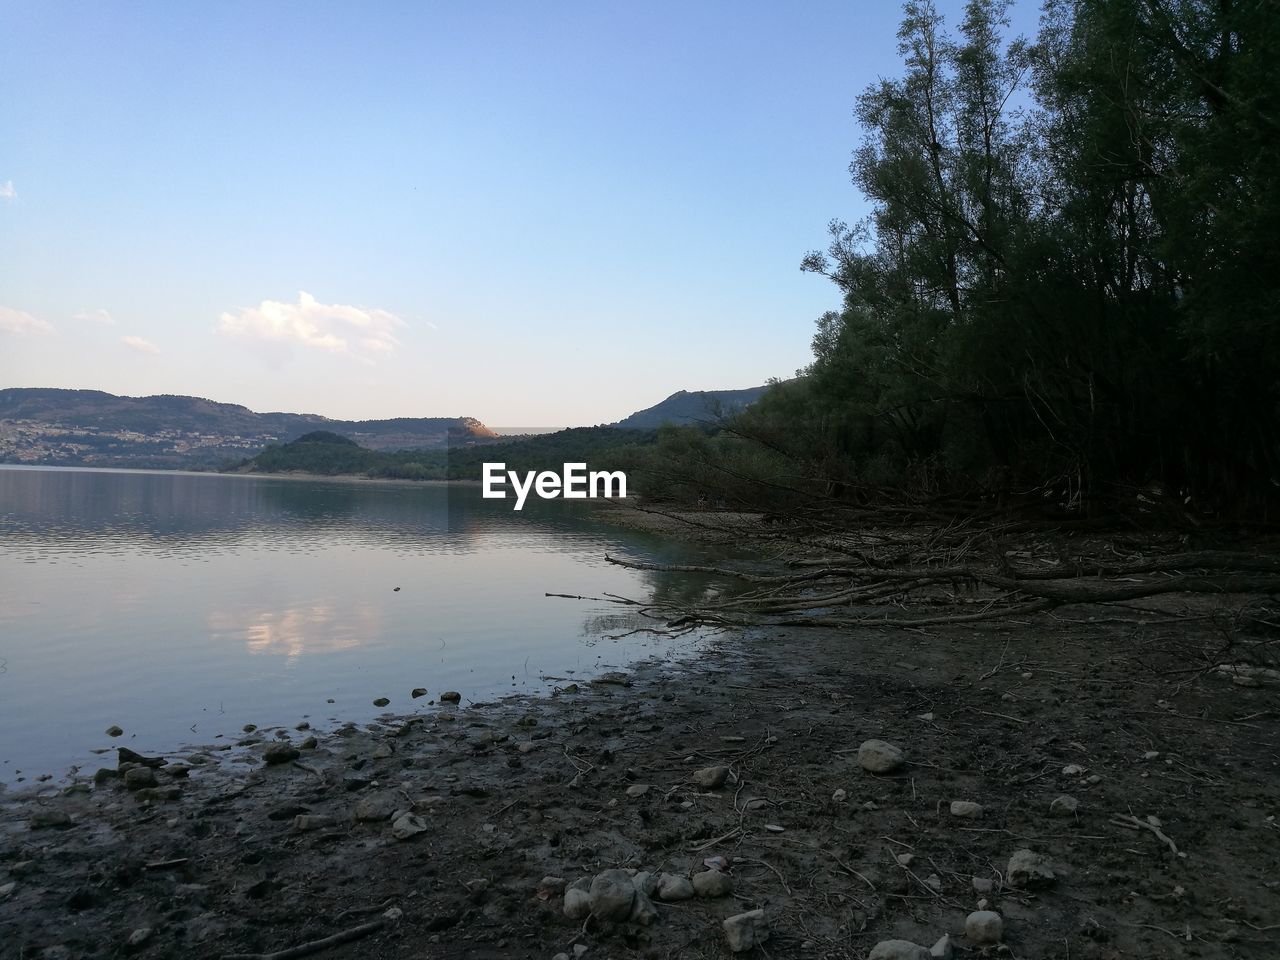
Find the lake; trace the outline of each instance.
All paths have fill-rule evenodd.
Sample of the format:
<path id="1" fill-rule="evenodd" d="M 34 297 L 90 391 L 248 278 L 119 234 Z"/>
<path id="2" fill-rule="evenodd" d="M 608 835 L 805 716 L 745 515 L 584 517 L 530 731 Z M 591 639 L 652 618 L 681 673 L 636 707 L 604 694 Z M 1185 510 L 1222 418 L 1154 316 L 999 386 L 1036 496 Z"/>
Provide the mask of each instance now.
<path id="1" fill-rule="evenodd" d="M 631 631 L 638 625 L 620 605 L 547 597 L 545 593 L 643 598 L 678 590 L 693 599 L 719 587 L 709 579 L 635 571 L 605 563 L 604 554 L 665 563 L 707 561 L 705 551 L 604 522 L 598 504 L 533 500 L 517 514 L 508 501 L 484 500 L 474 486 L 330 481 L 162 472 L 0 467 L 0 783 L 31 782 L 43 774 L 64 777 L 72 765 L 114 765 L 91 751 L 120 744 L 147 754 L 239 738 L 244 724 L 293 726 L 307 719 L 317 730 L 390 712 L 414 712 L 448 689 L 477 702 L 507 693 L 546 691 L 561 678 L 581 679 L 644 657 L 686 654 L 690 643 Z M 117 740 L 104 733 L 113 724 L 125 730 Z M 427 688 L 428 697 L 410 699 L 414 687 Z M 379 696 L 392 700 L 384 709 L 371 704 Z"/>

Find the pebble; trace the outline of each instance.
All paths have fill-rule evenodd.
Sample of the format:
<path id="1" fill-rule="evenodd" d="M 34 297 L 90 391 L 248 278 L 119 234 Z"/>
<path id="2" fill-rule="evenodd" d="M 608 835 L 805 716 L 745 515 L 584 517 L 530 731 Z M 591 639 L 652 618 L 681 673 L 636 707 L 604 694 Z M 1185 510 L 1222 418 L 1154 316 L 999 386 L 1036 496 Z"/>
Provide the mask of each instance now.
<path id="1" fill-rule="evenodd" d="M 106 729 L 105 734 L 110 737 L 114 738 L 123 735 L 123 729 L 117 725 L 111 725 Z"/>
<path id="2" fill-rule="evenodd" d="M 417 699 L 428 694 L 428 689 L 419 687 L 413 689 L 411 693 L 411 699 Z"/>
<path id="3" fill-rule="evenodd" d="M 600 920 L 624 921 L 630 918 L 636 894 L 636 891 L 631 877 L 625 870 L 611 869 L 598 874 L 591 882 L 589 892 L 591 914 Z"/>
<path id="4" fill-rule="evenodd" d="M 872 773 L 888 773 L 900 767 L 903 762 L 903 754 L 900 748 L 888 742 L 873 739 L 863 742 L 858 749 L 857 759 L 860 766 Z"/>
<path id="5" fill-rule="evenodd" d="M 1161 754 L 1159 751 L 1152 750 L 1144 753 L 1143 760 L 1150 761 L 1159 758 Z"/>
<path id="6" fill-rule="evenodd" d="M 405 840 L 427 831 L 429 828 L 425 821 L 418 815 L 410 813 L 404 813 L 393 822 L 392 833 L 397 840 Z"/>
<path id="7" fill-rule="evenodd" d="M 571 920 L 585 920 L 591 912 L 591 903 L 589 891 L 579 886 L 570 886 L 565 892 L 563 910 L 565 917 Z"/>
<path id="8" fill-rule="evenodd" d="M 930 950 L 924 946 L 908 941 L 895 939 L 882 941 L 875 945 L 868 956 L 868 960 L 933 960 Z"/>
<path id="9" fill-rule="evenodd" d="M 442 703 L 460 703 L 461 697 L 460 693 L 453 691 L 448 691 L 441 693 L 439 698 Z"/>
<path id="10" fill-rule="evenodd" d="M 844 802 L 847 798 L 847 793 L 844 789 L 840 788 L 833 791 L 832 800 L 836 802 Z"/>
<path id="11" fill-rule="evenodd" d="M 954 949 L 949 936 L 945 934 L 929 949 L 930 956 L 936 960 L 952 960 L 954 953 Z"/>
<path id="12" fill-rule="evenodd" d="M 386 794 L 372 794 L 361 798 L 354 808 L 354 819 L 361 822 L 383 821 L 391 818 L 402 799 Z"/>
<path id="13" fill-rule="evenodd" d="M 732 887 L 732 881 L 727 875 L 718 870 L 711 869 L 694 874 L 692 878 L 692 886 L 697 895 L 704 898 L 715 898 L 728 895 Z"/>
<path id="14" fill-rule="evenodd" d="M 372 759 L 386 759 L 392 757 L 394 753 L 393 749 L 389 743 L 382 743 L 375 748 L 372 754 Z"/>
<path id="15" fill-rule="evenodd" d="M 1017 887 L 1031 887 L 1052 883 L 1056 878 L 1054 871 L 1043 857 L 1028 849 L 1022 849 L 1015 852 L 1008 863 L 1006 878 L 1011 885 Z"/>
<path id="16" fill-rule="evenodd" d="M 1061 817 L 1070 817 L 1075 815 L 1079 806 L 1079 802 L 1076 798 L 1069 795 L 1061 795 L 1054 799 L 1051 803 L 1049 810 L 1050 816 Z"/>
<path id="17" fill-rule="evenodd" d="M 1081 776 L 1085 771 L 1082 766 L 1075 764 L 1066 765 L 1062 770 L 1062 774 L 1065 776 Z"/>
<path id="18" fill-rule="evenodd" d="M 264 754 L 264 762 L 270 765 L 276 765 L 290 762 L 299 758 L 300 754 L 299 750 L 290 743 L 283 742 L 275 742 L 268 746 Z"/>
<path id="19" fill-rule="evenodd" d="M 959 800 L 951 801 L 950 808 L 950 812 L 952 816 L 960 818 L 973 819 L 977 819 L 982 817 L 984 813 L 984 809 L 981 804 L 975 802 Z"/>
<path id="20" fill-rule="evenodd" d="M 333 817 L 322 815 L 300 815 L 295 816 L 293 823 L 294 829 L 299 832 L 307 832 L 332 826 L 335 822 Z"/>
<path id="21" fill-rule="evenodd" d="M 151 927 L 141 927 L 132 931 L 126 941 L 126 946 L 131 949 L 138 949 L 147 943 L 152 938 L 153 930 Z"/>
<path id="22" fill-rule="evenodd" d="M 982 946 L 992 945 L 1000 942 L 1003 935 L 1003 921 L 1000 915 L 992 911 L 984 910 L 971 913 L 965 920 L 965 933 L 967 938 L 975 944 Z"/>
<path id="23" fill-rule="evenodd" d="M 641 797 L 648 793 L 650 789 L 650 784 L 634 784 L 626 788 L 625 792 L 628 797 L 636 798 Z"/>
<path id="24" fill-rule="evenodd" d="M 691 778 L 698 787 L 705 789 L 717 789 L 725 783 L 730 772 L 728 766 L 718 765 L 700 769 L 692 773 Z"/>
<path id="25" fill-rule="evenodd" d="M 579 958 L 583 957 L 588 951 L 587 944 L 575 943 L 572 948 L 574 957 Z"/>
<path id="26" fill-rule="evenodd" d="M 657 884 L 657 896 L 659 900 L 666 902 L 676 902 L 690 899 L 694 897 L 695 893 L 692 883 L 686 877 L 664 873 L 659 876 Z"/>
<path id="27" fill-rule="evenodd" d="M 763 909 L 758 909 L 730 917 L 723 921 L 723 925 L 730 950 L 735 953 L 745 952 L 767 941 L 769 937 L 768 923 Z"/>
<path id="28" fill-rule="evenodd" d="M 628 918 L 629 922 L 643 926 L 648 926 L 658 919 L 658 911 L 644 890 L 636 888 L 630 914 Z"/>
<path id="29" fill-rule="evenodd" d="M 994 888 L 994 883 L 991 879 L 973 876 L 972 879 L 972 886 L 975 892 L 982 894 L 991 893 Z"/>
<path id="30" fill-rule="evenodd" d="M 389 705 L 391 701 L 385 697 L 377 697 L 372 702 L 375 707 L 384 707 Z"/>
<path id="31" fill-rule="evenodd" d="M 13 892 L 16 887 L 16 882 L 12 881 L 0 886 L 0 900 L 8 898 Z"/>
<path id="32" fill-rule="evenodd" d="M 902 853 L 895 856 L 897 863 L 904 868 L 908 867 L 914 862 L 914 855 L 910 853 Z"/>

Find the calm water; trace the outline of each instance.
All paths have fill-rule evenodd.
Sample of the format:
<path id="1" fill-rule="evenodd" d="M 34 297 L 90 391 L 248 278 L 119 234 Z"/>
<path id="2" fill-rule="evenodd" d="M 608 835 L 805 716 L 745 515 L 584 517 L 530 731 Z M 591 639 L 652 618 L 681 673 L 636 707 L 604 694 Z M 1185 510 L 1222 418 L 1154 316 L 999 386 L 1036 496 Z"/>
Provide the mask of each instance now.
<path id="1" fill-rule="evenodd" d="M 420 709 L 443 690 L 459 690 L 467 700 L 549 687 L 543 676 L 580 677 L 636 659 L 673 652 L 672 641 L 639 635 L 614 639 L 634 626 L 615 605 L 543 597 L 545 592 L 646 597 L 657 591 L 702 592 L 716 587 L 705 580 L 636 572 L 604 563 L 603 554 L 687 563 L 689 548 L 595 521 L 590 504 L 531 501 L 519 515 L 502 501 L 483 501 L 478 488 L 312 481 L 166 473 L 0 468 L 0 783 L 66 773 L 71 764 L 102 765 L 91 749 L 122 743 L 146 753 L 238 736 L 244 723 L 294 725 L 306 717 L 316 727 L 377 716 L 373 698 L 390 697 L 392 712 Z M 113 723 L 126 731 L 114 742 L 103 733 Z M 431 691 L 426 699 L 409 699 L 417 685 Z"/>

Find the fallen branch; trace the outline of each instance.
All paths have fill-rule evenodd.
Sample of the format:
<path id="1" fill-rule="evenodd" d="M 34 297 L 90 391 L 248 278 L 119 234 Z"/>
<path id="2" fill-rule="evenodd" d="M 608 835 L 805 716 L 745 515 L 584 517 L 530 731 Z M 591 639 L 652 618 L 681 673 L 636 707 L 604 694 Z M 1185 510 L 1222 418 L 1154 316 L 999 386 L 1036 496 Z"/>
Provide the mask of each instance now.
<path id="1" fill-rule="evenodd" d="M 309 955 L 362 938 L 394 924 L 400 919 L 402 912 L 398 908 L 392 907 L 376 920 L 369 921 L 320 939 L 306 942 L 281 950 L 269 953 L 253 954 L 224 954 L 221 960 L 291 960 Z"/>

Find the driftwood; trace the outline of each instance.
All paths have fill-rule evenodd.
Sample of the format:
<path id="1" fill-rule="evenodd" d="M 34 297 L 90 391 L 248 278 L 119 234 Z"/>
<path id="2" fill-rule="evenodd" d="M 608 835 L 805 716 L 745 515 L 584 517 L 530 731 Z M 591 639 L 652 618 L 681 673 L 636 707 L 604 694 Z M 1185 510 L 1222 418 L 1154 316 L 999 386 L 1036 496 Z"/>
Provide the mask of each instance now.
<path id="1" fill-rule="evenodd" d="M 387 910 L 381 917 L 355 926 L 323 938 L 306 942 L 271 953 L 245 954 L 224 954 L 221 960 L 292 960 L 309 955 L 365 937 L 393 925 L 400 919 L 401 911 L 394 907 Z"/>
<path id="2" fill-rule="evenodd" d="M 739 627 L 756 625 L 925 627 L 1017 618 L 1072 604 L 1105 605 L 1164 595 L 1229 594 L 1280 596 L 1280 556 L 1242 551 L 1159 552 L 1152 540 L 1153 556 L 1116 556 L 1114 545 L 1093 543 L 1094 555 L 1062 557 L 1041 549 L 996 549 L 1025 527 L 1018 523 L 980 524 L 968 518 L 939 525 L 892 525 L 853 530 L 810 524 L 781 532 L 754 527 L 740 515 L 718 530 L 724 536 L 770 544 L 791 554 L 784 558 L 738 565 L 644 563 L 606 555 L 608 563 L 639 570 L 715 577 L 741 584 L 741 589 L 710 598 L 693 607 L 674 601 L 632 604 L 644 615 L 670 624 Z M 673 515 L 673 519 L 716 530 L 710 521 Z"/>

